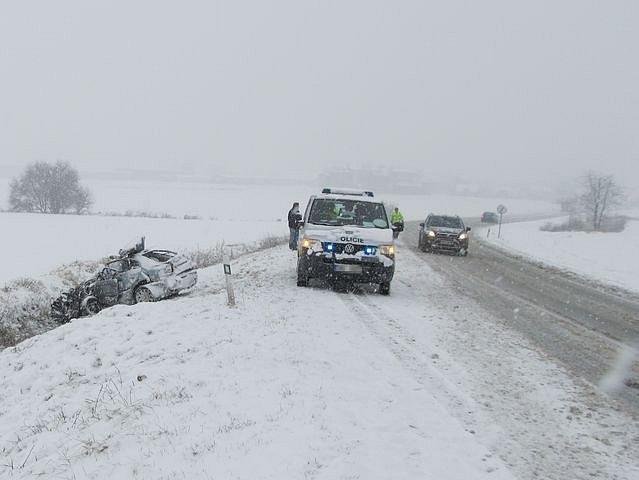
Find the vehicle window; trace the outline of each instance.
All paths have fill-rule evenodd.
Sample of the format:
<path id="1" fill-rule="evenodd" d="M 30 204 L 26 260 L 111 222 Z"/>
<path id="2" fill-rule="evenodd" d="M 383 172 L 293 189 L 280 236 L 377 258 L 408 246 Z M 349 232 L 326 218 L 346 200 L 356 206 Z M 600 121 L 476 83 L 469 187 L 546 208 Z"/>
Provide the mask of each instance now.
<path id="1" fill-rule="evenodd" d="M 458 217 L 440 216 L 431 216 L 428 222 L 428 226 L 436 227 L 451 228 L 457 228 L 461 229 L 463 226 L 461 221 Z"/>
<path id="2" fill-rule="evenodd" d="M 165 262 L 169 260 L 176 255 L 174 252 L 165 251 L 157 250 L 153 250 L 155 251 L 150 251 L 143 254 L 147 258 L 155 260 L 159 262 Z"/>
<path id="3" fill-rule="evenodd" d="M 341 226 L 346 225 L 350 225 L 367 228 L 389 228 L 385 209 L 383 204 L 363 201 L 342 199 L 316 199 L 313 203 L 309 216 L 309 223 L 319 225 Z"/>
<path id="4" fill-rule="evenodd" d="M 128 270 L 128 265 L 126 261 L 124 260 L 118 260 L 116 261 L 108 263 L 106 267 L 118 273 Z"/>

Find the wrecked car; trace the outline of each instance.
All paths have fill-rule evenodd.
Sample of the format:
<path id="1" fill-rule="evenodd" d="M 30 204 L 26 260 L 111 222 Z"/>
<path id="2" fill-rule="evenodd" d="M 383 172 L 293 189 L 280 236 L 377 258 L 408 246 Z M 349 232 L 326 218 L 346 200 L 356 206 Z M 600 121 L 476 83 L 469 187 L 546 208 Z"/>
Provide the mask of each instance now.
<path id="1" fill-rule="evenodd" d="M 174 296 L 181 292 L 194 286 L 197 282 L 197 271 L 193 262 L 187 258 L 169 250 L 146 250 L 144 239 L 133 248 L 119 251 L 119 256 L 109 261 L 97 275 L 58 297 L 51 305 L 51 311 L 53 318 L 62 323 L 82 316 L 95 314 L 104 308 L 119 304 L 131 305 L 136 303 L 156 301 Z"/>

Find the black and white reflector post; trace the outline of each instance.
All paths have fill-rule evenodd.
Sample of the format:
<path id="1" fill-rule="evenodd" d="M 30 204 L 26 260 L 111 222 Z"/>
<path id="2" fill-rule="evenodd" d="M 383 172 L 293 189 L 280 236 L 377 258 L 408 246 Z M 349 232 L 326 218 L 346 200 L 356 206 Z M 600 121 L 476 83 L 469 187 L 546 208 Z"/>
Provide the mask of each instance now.
<path id="1" fill-rule="evenodd" d="M 229 256 L 225 254 L 223 261 L 224 272 L 225 276 L 227 293 L 227 302 L 228 306 L 235 306 L 235 298 L 234 291 L 232 283 L 232 273 Z"/>

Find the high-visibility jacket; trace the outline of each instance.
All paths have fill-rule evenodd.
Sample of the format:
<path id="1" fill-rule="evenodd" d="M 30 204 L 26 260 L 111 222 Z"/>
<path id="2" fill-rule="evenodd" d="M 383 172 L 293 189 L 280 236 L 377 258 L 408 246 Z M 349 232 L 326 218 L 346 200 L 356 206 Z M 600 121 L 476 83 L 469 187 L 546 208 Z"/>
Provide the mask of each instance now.
<path id="1" fill-rule="evenodd" d="M 396 211 L 394 210 L 391 214 L 391 223 L 394 224 L 398 223 L 402 223 L 404 222 L 404 218 L 402 214 L 398 210 Z"/>

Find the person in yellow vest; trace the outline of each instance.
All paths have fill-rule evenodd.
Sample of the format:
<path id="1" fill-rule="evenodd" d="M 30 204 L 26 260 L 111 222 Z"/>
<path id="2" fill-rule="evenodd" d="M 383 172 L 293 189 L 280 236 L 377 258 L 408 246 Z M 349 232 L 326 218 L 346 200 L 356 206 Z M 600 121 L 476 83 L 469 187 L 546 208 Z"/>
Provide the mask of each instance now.
<path id="1" fill-rule="evenodd" d="M 404 218 L 402 214 L 396 206 L 391 214 L 390 220 L 393 227 L 393 238 L 398 238 L 399 234 L 404 228 Z"/>

